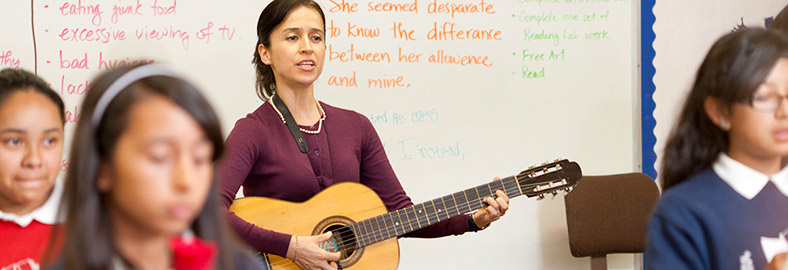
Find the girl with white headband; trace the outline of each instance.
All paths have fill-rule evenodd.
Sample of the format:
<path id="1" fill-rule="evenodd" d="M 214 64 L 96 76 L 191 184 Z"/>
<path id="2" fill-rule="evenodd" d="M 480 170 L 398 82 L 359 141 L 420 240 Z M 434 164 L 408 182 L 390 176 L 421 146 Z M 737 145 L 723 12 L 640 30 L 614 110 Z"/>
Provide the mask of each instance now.
<path id="1" fill-rule="evenodd" d="M 65 235 L 62 257 L 54 269 L 259 269 L 258 264 L 231 240 L 217 206 L 213 165 L 222 153 L 223 141 L 218 118 L 205 99 L 195 87 L 161 66 L 153 64 L 113 70 L 98 77 L 85 98 L 74 136 L 64 193 Z"/>

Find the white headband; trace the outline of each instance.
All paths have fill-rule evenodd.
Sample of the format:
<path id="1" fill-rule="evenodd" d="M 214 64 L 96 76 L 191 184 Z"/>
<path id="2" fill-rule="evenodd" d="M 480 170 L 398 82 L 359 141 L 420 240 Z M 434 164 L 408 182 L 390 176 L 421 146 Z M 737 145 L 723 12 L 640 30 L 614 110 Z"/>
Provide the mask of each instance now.
<path id="1" fill-rule="evenodd" d="M 112 100 L 124 89 L 131 84 L 146 77 L 159 76 L 178 77 L 176 74 L 167 69 L 162 64 L 148 64 L 133 69 L 127 72 L 113 82 L 104 93 L 100 97 L 92 116 L 91 123 L 94 129 L 97 128 L 102 118 L 105 111 Z"/>

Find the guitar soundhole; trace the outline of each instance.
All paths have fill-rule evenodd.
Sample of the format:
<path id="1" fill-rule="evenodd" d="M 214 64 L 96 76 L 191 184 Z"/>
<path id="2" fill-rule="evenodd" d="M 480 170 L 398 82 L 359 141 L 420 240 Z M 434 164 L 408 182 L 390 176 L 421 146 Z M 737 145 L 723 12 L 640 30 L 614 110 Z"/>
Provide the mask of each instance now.
<path id="1" fill-rule="evenodd" d="M 326 251 L 333 252 L 340 252 L 341 256 L 340 260 L 344 260 L 352 256 L 355 251 L 356 247 L 356 243 L 355 238 L 352 232 L 348 227 L 339 225 L 334 225 L 329 227 L 324 231 L 332 231 L 332 237 L 328 241 L 323 243 L 323 247 Z"/>
<path id="2" fill-rule="evenodd" d="M 357 248 L 357 241 L 354 233 L 347 225 L 355 223 L 347 217 L 332 216 L 318 223 L 318 224 L 313 231 L 313 235 L 320 234 L 331 231 L 333 236 L 327 241 L 321 244 L 321 248 L 330 252 L 340 252 L 340 264 L 344 267 L 350 266 L 358 262 L 363 252 L 363 248 Z"/>

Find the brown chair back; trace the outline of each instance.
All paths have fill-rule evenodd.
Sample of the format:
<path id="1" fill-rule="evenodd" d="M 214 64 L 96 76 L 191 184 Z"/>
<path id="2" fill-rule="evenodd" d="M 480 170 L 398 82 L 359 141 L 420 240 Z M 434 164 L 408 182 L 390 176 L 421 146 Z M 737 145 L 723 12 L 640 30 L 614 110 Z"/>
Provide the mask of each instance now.
<path id="1" fill-rule="evenodd" d="M 642 173 L 628 173 L 615 175 L 593 176 L 583 176 L 573 191 L 565 196 L 566 216 L 567 220 L 569 241 L 571 253 L 574 257 L 592 256 L 592 270 L 595 263 L 593 258 L 605 258 L 607 254 L 616 253 L 644 253 L 647 226 L 651 211 L 659 195 L 658 186 L 649 176 Z M 596 264 L 602 263 L 597 260 Z"/>

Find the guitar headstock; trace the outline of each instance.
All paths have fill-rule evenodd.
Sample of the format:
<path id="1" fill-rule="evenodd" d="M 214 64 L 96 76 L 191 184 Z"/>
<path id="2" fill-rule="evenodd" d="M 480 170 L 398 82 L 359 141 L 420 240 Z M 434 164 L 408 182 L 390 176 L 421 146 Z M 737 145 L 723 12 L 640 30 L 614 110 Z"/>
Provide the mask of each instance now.
<path id="1" fill-rule="evenodd" d="M 582 176 L 582 172 L 580 167 L 577 163 L 564 159 L 542 164 L 538 166 L 533 166 L 517 175 L 515 177 L 523 194 L 529 197 L 539 196 L 540 199 L 544 198 L 545 194 L 550 193 L 554 195 L 559 191 L 564 191 L 569 192 L 575 186 Z"/>

